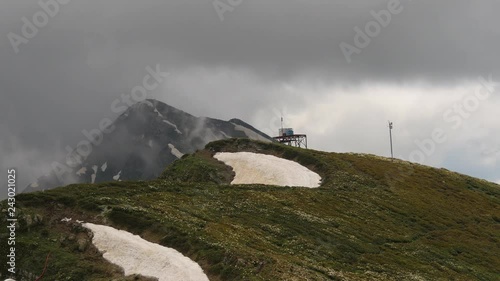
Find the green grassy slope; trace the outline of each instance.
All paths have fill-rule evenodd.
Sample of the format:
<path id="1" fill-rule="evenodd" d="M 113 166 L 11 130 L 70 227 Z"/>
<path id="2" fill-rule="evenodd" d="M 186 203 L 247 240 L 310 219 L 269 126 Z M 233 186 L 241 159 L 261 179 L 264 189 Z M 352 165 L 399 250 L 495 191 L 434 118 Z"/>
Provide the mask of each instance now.
<path id="1" fill-rule="evenodd" d="M 244 140 L 226 140 L 208 144 L 206 149 L 180 159 L 168 168 L 158 180 L 146 182 L 117 182 L 94 185 L 72 185 L 48 191 L 16 196 L 20 226 L 17 232 L 18 267 L 29 281 L 42 272 L 46 256 L 50 252 L 48 268 L 43 280 L 147 280 L 140 277 L 123 278 L 118 268 L 106 262 L 91 244 L 88 232 L 76 223 L 61 223 L 64 217 L 111 225 L 140 235 L 146 239 L 174 248 L 198 262 L 212 280 L 496 280 L 500 274 L 500 191 L 499 185 L 443 170 L 369 155 L 328 153 Z M 250 151 L 275 155 L 296 161 L 319 173 L 323 179 L 322 187 L 315 189 L 254 185 L 228 186 L 233 176 L 231 169 L 210 157 L 217 151 Z M 0 247 L 1 253 L 7 252 L 5 242 Z M 6 259 L 2 253 L 0 260 L 4 265 Z"/>

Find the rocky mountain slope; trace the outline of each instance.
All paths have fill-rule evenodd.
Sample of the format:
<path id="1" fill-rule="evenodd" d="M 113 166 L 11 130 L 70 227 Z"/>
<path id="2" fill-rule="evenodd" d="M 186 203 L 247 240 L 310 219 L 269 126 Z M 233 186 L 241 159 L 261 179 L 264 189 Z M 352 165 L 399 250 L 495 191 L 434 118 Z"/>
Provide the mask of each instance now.
<path id="1" fill-rule="evenodd" d="M 18 225 L 16 241 L 18 280 L 33 280 L 42 272 L 49 252 L 48 266 L 43 280 L 152 280 L 141 276 L 124 276 L 120 268 L 107 262 L 91 242 L 91 235 L 77 220 L 111 226 L 137 234 L 149 241 L 175 249 L 199 264 L 211 280 L 497 280 L 500 273 L 500 185 L 444 170 L 371 155 L 328 153 L 242 139 L 214 141 L 198 152 L 188 155 L 168 166 L 158 179 L 147 181 L 118 181 L 96 184 L 76 184 L 47 191 L 21 194 L 16 197 Z M 297 162 L 321 176 L 321 186 L 317 188 L 272 186 L 259 184 L 231 185 L 235 175 L 232 169 L 213 157 L 219 152 L 249 152 L 272 155 Z M 7 243 L 1 243 L 0 252 L 7 253 Z M 6 264 L 6 256 L 1 254 L 0 263 Z M 4 200 L 1 207 L 5 212 L 7 205 Z M 5 277 L 7 273 L 3 268 L 0 277 Z M 8 235 L 3 229 L 1 235 Z"/>
<path id="2" fill-rule="evenodd" d="M 111 125 L 115 128 L 110 134 L 105 134 L 101 144 L 92 146 L 92 152 L 86 157 L 82 157 L 75 151 L 70 159 L 79 159 L 80 163 L 69 172 L 59 175 L 54 172 L 40 178 L 25 190 L 27 192 L 47 189 L 72 183 L 96 183 L 117 180 L 147 180 L 156 178 L 165 168 L 169 164 L 186 154 L 201 149 L 209 142 L 228 138 L 247 138 L 269 142 L 271 138 L 248 124 L 238 119 L 233 119 L 226 121 L 204 117 L 197 117 L 156 100 L 146 100 L 130 107 Z"/>

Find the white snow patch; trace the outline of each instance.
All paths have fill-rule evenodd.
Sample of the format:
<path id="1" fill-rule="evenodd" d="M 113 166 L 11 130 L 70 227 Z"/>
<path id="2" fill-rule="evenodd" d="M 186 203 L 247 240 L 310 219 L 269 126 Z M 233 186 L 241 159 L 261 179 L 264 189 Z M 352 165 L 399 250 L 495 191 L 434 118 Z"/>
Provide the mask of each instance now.
<path id="1" fill-rule="evenodd" d="M 169 143 L 168 145 L 170 149 L 172 154 L 178 158 L 181 158 L 184 154 L 177 149 L 173 144 Z"/>
<path id="2" fill-rule="evenodd" d="M 101 171 L 104 172 L 105 172 L 105 171 L 107 168 L 107 162 L 105 162 L 101 167 Z"/>
<path id="3" fill-rule="evenodd" d="M 177 125 L 167 120 L 163 120 L 163 122 L 164 122 L 171 126 L 175 128 L 175 130 L 178 134 L 182 134 L 182 132 L 178 129 Z"/>
<path id="4" fill-rule="evenodd" d="M 38 181 L 34 182 L 29 185 L 34 188 L 39 187 Z"/>
<path id="5" fill-rule="evenodd" d="M 121 172 L 121 170 L 118 172 L 119 173 L 114 176 L 113 177 L 114 180 L 119 180 L 119 179 L 121 175 L 122 170 Z"/>
<path id="6" fill-rule="evenodd" d="M 96 175 L 97 174 L 98 166 L 97 165 L 93 165 L 92 168 L 94 172 L 95 173 L 91 175 L 91 182 L 92 184 L 95 183 Z"/>
<path id="7" fill-rule="evenodd" d="M 222 131 L 219 132 L 226 138 L 232 138 L 224 132 Z"/>
<path id="8" fill-rule="evenodd" d="M 77 171 L 76 174 L 76 175 L 80 176 L 86 173 L 87 169 L 86 167 L 83 167 Z"/>
<path id="9" fill-rule="evenodd" d="M 219 152 L 214 157 L 219 160 L 232 167 L 236 174 L 234 179 L 231 184 L 262 184 L 284 186 L 301 186 L 313 188 L 320 186 L 321 178 L 318 174 L 312 171 L 296 162 L 270 155 L 247 152 L 239 152 L 235 153 Z"/>
<path id="10" fill-rule="evenodd" d="M 103 255 L 106 260 L 123 268 L 126 276 L 136 274 L 157 278 L 161 281 L 208 281 L 209 279 L 198 264 L 174 249 L 168 248 L 145 240 L 138 236 L 122 230 L 118 230 L 108 226 L 86 223 L 82 225 L 91 230 L 94 234 L 92 240 L 93 243 Z"/>
<path id="11" fill-rule="evenodd" d="M 158 114 L 159 117 L 163 117 L 163 115 L 158 111 L 156 107 L 154 108 L 154 112 Z"/>
<path id="12" fill-rule="evenodd" d="M 235 129 L 243 132 L 250 138 L 252 139 L 261 141 L 266 142 L 271 142 L 270 140 L 251 130 L 243 126 L 232 123 L 235 127 Z"/>
<path id="13" fill-rule="evenodd" d="M 61 222 L 69 222 L 73 219 L 71 218 L 69 218 L 65 217 L 66 218 L 61 219 Z"/>

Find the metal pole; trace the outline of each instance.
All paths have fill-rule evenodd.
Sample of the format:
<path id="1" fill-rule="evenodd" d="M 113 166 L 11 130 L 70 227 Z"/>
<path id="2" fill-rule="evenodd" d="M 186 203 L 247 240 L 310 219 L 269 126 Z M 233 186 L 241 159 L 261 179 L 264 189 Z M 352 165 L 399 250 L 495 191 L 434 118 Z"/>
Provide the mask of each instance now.
<path id="1" fill-rule="evenodd" d="M 281 116 L 281 135 L 283 136 L 284 135 L 283 126 L 283 116 Z"/>
<path id="2" fill-rule="evenodd" d="M 391 156 L 392 160 L 394 158 L 393 155 L 393 148 L 392 135 L 393 123 L 389 121 L 389 125 L 390 139 Z"/>

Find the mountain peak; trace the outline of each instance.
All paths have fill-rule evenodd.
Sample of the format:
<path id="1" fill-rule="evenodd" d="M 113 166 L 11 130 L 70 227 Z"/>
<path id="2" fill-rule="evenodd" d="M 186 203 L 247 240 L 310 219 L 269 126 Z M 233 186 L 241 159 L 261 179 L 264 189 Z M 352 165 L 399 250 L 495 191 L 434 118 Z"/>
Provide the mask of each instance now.
<path id="1" fill-rule="evenodd" d="M 204 117 L 197 117 L 155 99 L 147 99 L 131 106 L 113 122 L 113 131 L 104 135 L 101 141 L 97 145 L 93 145 L 89 155 L 79 155 L 77 148 L 72 154 L 73 158 L 81 160 L 76 167 L 67 169 L 66 173 L 59 175 L 53 172 L 49 175 L 40 178 L 28 187 L 26 191 L 42 190 L 72 183 L 94 183 L 106 181 L 131 180 L 146 180 L 153 179 L 159 176 L 166 166 L 188 153 L 202 149 L 208 142 L 230 138 L 247 138 L 264 141 L 271 141 L 271 138 L 242 120 L 234 119 L 227 121 Z"/>

